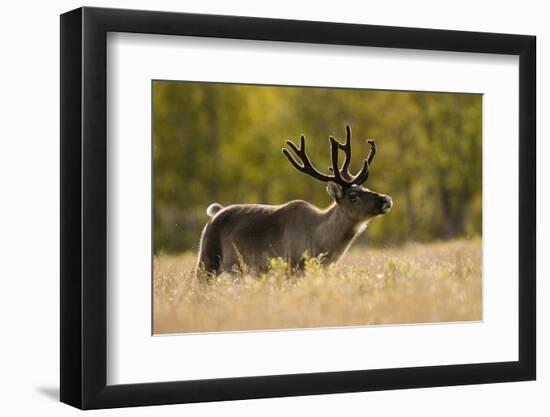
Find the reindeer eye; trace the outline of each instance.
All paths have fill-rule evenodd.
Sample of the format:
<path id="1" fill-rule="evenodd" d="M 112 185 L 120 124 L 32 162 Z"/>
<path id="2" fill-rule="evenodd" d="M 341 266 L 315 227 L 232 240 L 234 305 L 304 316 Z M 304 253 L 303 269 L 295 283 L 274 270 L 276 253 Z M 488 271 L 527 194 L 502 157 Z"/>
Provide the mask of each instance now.
<path id="1" fill-rule="evenodd" d="M 350 194 L 349 195 L 349 200 L 354 203 L 358 201 L 360 200 L 358 199 L 360 199 L 358 194 L 354 193 Z"/>

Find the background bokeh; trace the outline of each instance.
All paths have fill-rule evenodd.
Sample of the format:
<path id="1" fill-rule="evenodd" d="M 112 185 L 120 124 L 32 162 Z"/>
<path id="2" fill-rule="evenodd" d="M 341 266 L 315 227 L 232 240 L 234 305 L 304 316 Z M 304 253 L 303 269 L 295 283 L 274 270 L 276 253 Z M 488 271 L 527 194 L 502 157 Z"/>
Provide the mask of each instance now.
<path id="1" fill-rule="evenodd" d="M 368 151 L 367 138 L 375 138 L 378 148 L 366 186 L 376 191 L 391 195 L 394 201 L 394 208 L 384 220 L 373 221 L 368 230 L 355 244 L 395 245 L 410 241 L 428 241 L 480 236 L 482 229 L 482 96 L 474 94 L 429 93 L 326 88 L 268 86 L 189 82 L 153 81 L 154 227 L 154 253 L 172 253 L 197 249 L 201 230 L 207 220 L 206 207 L 215 201 L 225 205 L 240 203 L 280 204 L 293 199 L 304 199 L 323 208 L 331 203 L 323 184 L 295 170 L 280 152 L 287 138 L 299 144 L 300 135 L 305 134 L 309 156 L 317 168 L 328 173 L 329 159 L 328 135 L 344 141 L 346 123 L 351 125 L 353 151 L 352 172 L 358 170 Z"/>

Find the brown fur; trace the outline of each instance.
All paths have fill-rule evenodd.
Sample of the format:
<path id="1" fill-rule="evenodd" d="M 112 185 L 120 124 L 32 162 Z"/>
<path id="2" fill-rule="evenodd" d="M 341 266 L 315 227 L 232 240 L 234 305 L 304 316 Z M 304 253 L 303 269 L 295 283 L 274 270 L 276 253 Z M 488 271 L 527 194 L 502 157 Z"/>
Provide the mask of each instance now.
<path id="1" fill-rule="evenodd" d="M 198 269 L 212 275 L 216 275 L 224 271 L 236 271 L 243 263 L 253 270 L 262 271 L 267 270 L 269 259 L 281 257 L 289 262 L 293 270 L 302 268 L 305 255 L 317 257 L 321 255 L 324 263 L 336 262 L 346 251 L 350 245 L 371 218 L 384 212 L 376 203 L 381 199 L 388 198 L 359 186 L 353 186 L 325 210 L 321 210 L 305 201 L 295 200 L 279 206 L 263 205 L 234 205 L 218 210 L 206 225 L 201 237 Z M 354 211 L 347 200 L 350 190 L 360 195 L 359 208 Z"/>

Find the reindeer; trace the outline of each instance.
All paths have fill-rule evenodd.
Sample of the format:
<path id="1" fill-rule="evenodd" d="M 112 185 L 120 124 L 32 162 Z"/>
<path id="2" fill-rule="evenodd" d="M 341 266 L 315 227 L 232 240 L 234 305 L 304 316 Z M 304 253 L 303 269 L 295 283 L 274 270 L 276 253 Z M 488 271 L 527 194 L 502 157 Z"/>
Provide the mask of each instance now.
<path id="1" fill-rule="evenodd" d="M 329 136 L 331 155 L 331 176 L 319 172 L 312 164 L 306 153 L 306 141 L 302 134 L 299 148 L 291 141 L 285 141 L 300 160 L 301 165 L 285 147 L 281 150 L 295 169 L 324 183 L 333 202 L 327 209 L 320 209 L 304 200 L 294 200 L 281 205 L 241 204 L 224 207 L 217 203 L 211 204 L 206 211 L 211 218 L 204 228 L 201 236 L 197 272 L 198 278 L 215 276 L 223 272 L 235 272 L 244 264 L 253 271 L 267 271 L 270 259 L 281 257 L 288 262 L 293 271 L 302 270 L 307 256 L 319 257 L 324 264 L 330 264 L 340 259 L 354 241 L 365 229 L 368 222 L 374 217 L 388 213 L 392 206 L 392 197 L 374 192 L 362 186 L 367 181 L 371 164 L 376 152 L 375 140 L 368 140 L 370 151 L 359 173 L 354 176 L 349 173 L 351 158 L 351 129 L 346 125 L 346 141 L 343 145 L 333 137 Z M 340 150 L 344 152 L 345 158 L 341 169 L 339 165 L 338 156 Z"/>

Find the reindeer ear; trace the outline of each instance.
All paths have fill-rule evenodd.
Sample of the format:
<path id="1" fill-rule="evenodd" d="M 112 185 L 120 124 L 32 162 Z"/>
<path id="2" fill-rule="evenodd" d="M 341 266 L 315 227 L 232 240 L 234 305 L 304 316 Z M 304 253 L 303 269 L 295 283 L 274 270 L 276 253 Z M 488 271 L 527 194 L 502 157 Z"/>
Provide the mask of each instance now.
<path id="1" fill-rule="evenodd" d="M 340 199 L 344 196 L 343 187 L 338 184 L 332 181 L 328 181 L 327 184 L 327 191 L 330 196 L 334 199 Z"/>

